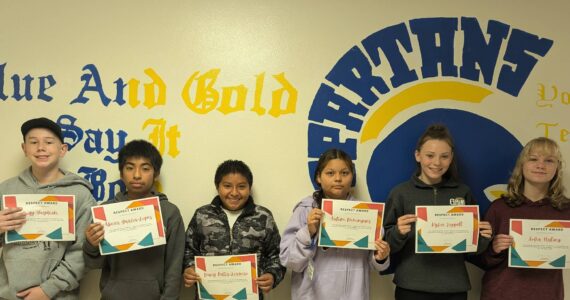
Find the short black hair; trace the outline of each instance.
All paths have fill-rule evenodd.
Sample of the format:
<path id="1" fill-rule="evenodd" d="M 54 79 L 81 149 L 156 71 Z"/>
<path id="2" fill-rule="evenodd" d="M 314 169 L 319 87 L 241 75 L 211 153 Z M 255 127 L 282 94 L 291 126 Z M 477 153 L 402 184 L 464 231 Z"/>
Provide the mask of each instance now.
<path id="1" fill-rule="evenodd" d="M 122 174 L 123 167 L 126 165 L 127 159 L 135 157 L 145 158 L 149 160 L 154 170 L 156 176 L 160 174 L 160 170 L 162 165 L 163 160 L 159 152 L 154 145 L 147 141 L 139 139 L 131 141 L 123 146 L 119 152 L 118 156 L 119 164 L 119 170 Z"/>
<path id="2" fill-rule="evenodd" d="M 223 177 L 229 174 L 237 173 L 245 177 L 251 189 L 253 181 L 253 176 L 251 171 L 249 167 L 242 161 L 238 160 L 226 160 L 218 166 L 216 171 L 214 180 L 216 188 L 218 187 Z"/>

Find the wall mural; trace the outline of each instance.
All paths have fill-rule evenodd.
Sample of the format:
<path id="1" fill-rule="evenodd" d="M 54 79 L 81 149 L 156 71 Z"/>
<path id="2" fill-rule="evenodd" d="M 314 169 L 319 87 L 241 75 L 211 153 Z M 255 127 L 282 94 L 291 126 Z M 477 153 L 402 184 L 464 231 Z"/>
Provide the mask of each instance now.
<path id="1" fill-rule="evenodd" d="M 329 147 L 342 148 L 350 154 L 360 168 L 357 172 L 365 172 L 370 200 L 384 203 L 391 188 L 411 177 L 416 167 L 413 157 L 416 141 L 426 127 L 433 123 L 442 123 L 448 126 L 455 140 L 459 171 L 462 180 L 471 188 L 483 211 L 506 189 L 506 183 L 522 145 L 512 133 L 492 120 L 468 111 L 458 109 L 434 108 L 412 115 L 406 111 L 417 105 L 447 101 L 467 102 L 473 106 L 482 105 L 493 94 L 502 99 L 517 98 L 533 69 L 542 57 L 546 56 L 553 44 L 551 40 L 495 20 L 483 21 L 472 17 L 442 18 L 419 18 L 384 28 L 371 34 L 346 52 L 326 75 L 314 98 L 309 114 L 308 141 L 309 175 L 313 174 L 319 154 Z M 377 139 L 392 120 L 399 115 L 404 115 L 406 120 L 381 140 Z M 372 152 L 358 150 L 371 144 L 376 145 Z"/>

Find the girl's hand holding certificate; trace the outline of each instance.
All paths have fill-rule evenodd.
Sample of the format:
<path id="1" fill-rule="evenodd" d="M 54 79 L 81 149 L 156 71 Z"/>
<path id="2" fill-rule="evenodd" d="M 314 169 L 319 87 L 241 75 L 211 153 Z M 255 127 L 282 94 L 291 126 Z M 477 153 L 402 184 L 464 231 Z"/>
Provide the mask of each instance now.
<path id="1" fill-rule="evenodd" d="M 416 215 L 411 214 L 407 214 L 398 218 L 397 223 L 397 228 L 399 233 L 403 236 L 410 232 L 412 229 L 412 223 L 416 222 L 417 218 Z"/>
<path id="2" fill-rule="evenodd" d="M 313 237 L 318 231 L 323 214 L 321 210 L 317 208 L 313 208 L 310 212 L 307 218 L 307 224 L 309 232 L 311 237 Z"/>
<path id="3" fill-rule="evenodd" d="M 492 238 L 492 228 L 490 223 L 486 221 L 480 221 L 479 223 L 480 235 L 485 238 L 490 239 Z"/>
<path id="4" fill-rule="evenodd" d="M 390 253 L 390 249 L 389 245 L 386 241 L 380 240 L 376 240 L 375 242 L 375 246 L 376 250 L 374 253 L 374 258 L 378 261 L 382 261 L 386 259 L 389 255 Z"/>
<path id="5" fill-rule="evenodd" d="M 510 236 L 505 234 L 497 234 L 494 238 L 492 243 L 493 251 L 494 252 L 498 254 L 505 250 L 506 250 L 512 245 L 513 241 L 513 237 Z"/>

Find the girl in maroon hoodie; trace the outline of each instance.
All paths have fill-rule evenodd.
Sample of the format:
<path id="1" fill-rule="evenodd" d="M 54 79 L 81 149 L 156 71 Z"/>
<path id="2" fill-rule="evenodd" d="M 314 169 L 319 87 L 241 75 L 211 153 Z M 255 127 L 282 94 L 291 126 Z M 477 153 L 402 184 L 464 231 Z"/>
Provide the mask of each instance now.
<path id="1" fill-rule="evenodd" d="M 522 219 L 570 220 L 570 200 L 564 196 L 564 188 L 562 180 L 562 159 L 560 150 L 556 142 L 547 138 L 541 137 L 532 140 L 524 147 L 519 156 L 508 184 L 507 194 L 492 203 L 486 214 L 486 218 L 491 224 L 496 235 L 491 245 L 483 256 L 482 261 L 486 271 L 483 280 L 481 299 L 535 299 L 564 300 L 563 276 L 561 269 L 514 268 L 508 267 L 508 250 L 514 240 L 509 234 L 509 220 L 513 218 Z"/>

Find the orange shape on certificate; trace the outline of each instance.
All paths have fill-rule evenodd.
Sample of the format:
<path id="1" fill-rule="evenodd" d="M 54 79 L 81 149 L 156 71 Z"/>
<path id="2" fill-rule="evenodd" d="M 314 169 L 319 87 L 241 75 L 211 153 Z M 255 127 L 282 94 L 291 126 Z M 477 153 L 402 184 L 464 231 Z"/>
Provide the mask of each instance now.
<path id="1" fill-rule="evenodd" d="M 33 240 L 41 236 L 43 234 L 22 234 L 21 236 L 25 238 L 27 240 Z"/>
<path id="2" fill-rule="evenodd" d="M 127 244 L 118 245 L 114 246 L 114 247 L 122 251 L 129 249 L 134 243 L 129 243 Z"/>
<path id="3" fill-rule="evenodd" d="M 334 244 L 338 246 L 344 246 L 350 243 L 351 243 L 351 241 L 337 240 L 333 240 Z"/>
<path id="4" fill-rule="evenodd" d="M 544 261 L 531 261 L 533 260 L 529 261 L 525 260 L 525 264 L 526 263 L 529 265 L 527 266 L 536 267 L 541 265 L 546 262 Z"/>
<path id="5" fill-rule="evenodd" d="M 435 252 L 441 252 L 450 247 L 448 246 L 428 246 Z"/>

